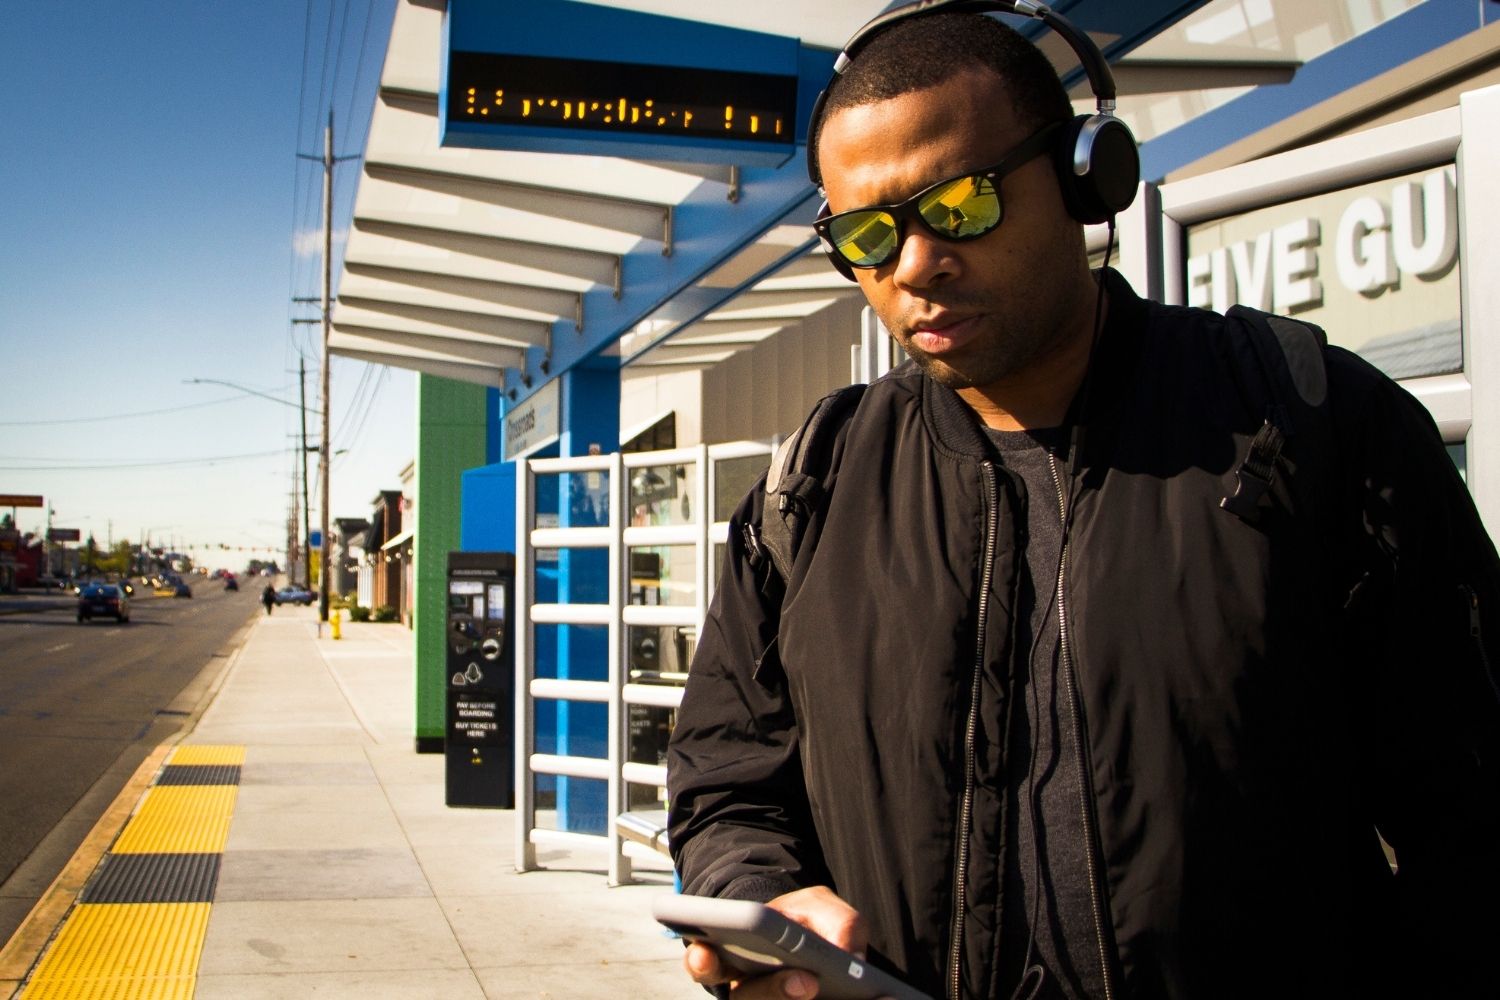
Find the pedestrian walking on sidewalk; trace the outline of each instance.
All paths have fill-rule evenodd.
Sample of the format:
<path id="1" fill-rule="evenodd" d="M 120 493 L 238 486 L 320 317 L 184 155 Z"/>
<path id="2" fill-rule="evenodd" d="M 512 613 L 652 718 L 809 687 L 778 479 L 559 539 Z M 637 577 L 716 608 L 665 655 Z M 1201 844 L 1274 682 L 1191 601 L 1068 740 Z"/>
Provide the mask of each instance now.
<path id="1" fill-rule="evenodd" d="M 275 602 L 275 592 L 273 586 L 267 583 L 263 589 L 261 597 L 261 601 L 265 607 L 266 615 L 271 615 Z"/>

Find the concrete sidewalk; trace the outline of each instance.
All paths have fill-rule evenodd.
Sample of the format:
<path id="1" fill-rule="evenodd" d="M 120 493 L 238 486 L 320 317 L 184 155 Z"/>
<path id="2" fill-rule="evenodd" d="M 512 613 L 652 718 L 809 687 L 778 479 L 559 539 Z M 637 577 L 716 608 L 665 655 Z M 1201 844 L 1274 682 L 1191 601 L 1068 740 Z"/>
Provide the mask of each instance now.
<path id="1" fill-rule="evenodd" d="M 649 914 L 653 897 L 671 891 L 670 872 L 637 872 L 651 884 L 607 888 L 603 856 L 543 848 L 538 859 L 548 870 L 519 874 L 513 868 L 514 814 L 508 810 L 451 809 L 445 806 L 443 756 L 415 754 L 411 632 L 394 624 L 346 624 L 340 641 L 317 637 L 315 609 L 282 606 L 252 628 L 216 696 L 182 744 L 245 747 L 244 761 L 197 968 L 195 994 L 199 998 L 343 997 L 373 998 L 703 997 L 680 970 L 681 944 L 664 936 Z"/>

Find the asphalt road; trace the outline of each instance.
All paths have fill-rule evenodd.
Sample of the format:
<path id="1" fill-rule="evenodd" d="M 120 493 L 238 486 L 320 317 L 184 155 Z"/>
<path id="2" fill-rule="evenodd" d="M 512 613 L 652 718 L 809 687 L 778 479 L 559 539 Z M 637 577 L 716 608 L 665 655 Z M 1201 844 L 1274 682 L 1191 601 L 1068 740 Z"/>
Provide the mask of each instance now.
<path id="1" fill-rule="evenodd" d="M 187 724 L 191 710 L 237 646 L 236 634 L 260 609 L 257 589 L 249 579 L 239 592 L 226 592 L 220 582 L 192 576 L 193 599 L 145 596 L 139 587 L 126 625 L 102 619 L 79 624 L 71 607 L 0 614 L 0 944 L 7 940 L 138 766 L 157 745 Z"/>

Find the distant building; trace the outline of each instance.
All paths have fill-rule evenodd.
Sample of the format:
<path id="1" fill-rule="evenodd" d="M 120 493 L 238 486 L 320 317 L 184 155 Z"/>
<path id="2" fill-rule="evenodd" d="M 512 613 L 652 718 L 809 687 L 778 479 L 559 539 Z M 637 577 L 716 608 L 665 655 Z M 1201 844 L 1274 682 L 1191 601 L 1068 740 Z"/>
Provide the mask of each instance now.
<path id="1" fill-rule="evenodd" d="M 357 594 L 360 568 L 364 561 L 365 543 L 371 522 L 362 518 L 336 518 L 335 530 L 332 541 L 330 558 L 334 571 L 330 578 L 331 592 L 340 596 L 353 596 Z"/>
<path id="2" fill-rule="evenodd" d="M 404 605 L 403 586 L 405 574 L 405 563 L 409 561 L 411 534 L 403 525 L 402 495 L 399 490 L 383 490 L 374 498 L 370 524 L 364 547 L 370 570 L 368 591 L 361 586 L 360 603 L 372 608 L 387 606 L 400 612 Z"/>

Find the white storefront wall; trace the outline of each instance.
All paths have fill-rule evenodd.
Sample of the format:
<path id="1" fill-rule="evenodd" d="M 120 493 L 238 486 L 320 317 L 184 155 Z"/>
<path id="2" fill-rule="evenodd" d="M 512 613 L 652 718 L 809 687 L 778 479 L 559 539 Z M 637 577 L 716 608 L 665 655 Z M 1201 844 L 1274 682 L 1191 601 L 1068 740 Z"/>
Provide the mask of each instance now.
<path id="1" fill-rule="evenodd" d="M 1491 276 L 1500 274 L 1500 205 L 1485 177 L 1500 156 L 1500 86 L 1465 93 L 1459 106 L 1159 187 L 1162 299 L 1221 310 L 1237 302 L 1290 315 L 1323 326 L 1330 340 L 1366 357 L 1397 379 L 1429 408 L 1449 445 L 1461 445 L 1465 475 L 1491 534 L 1500 534 L 1500 297 Z"/>

